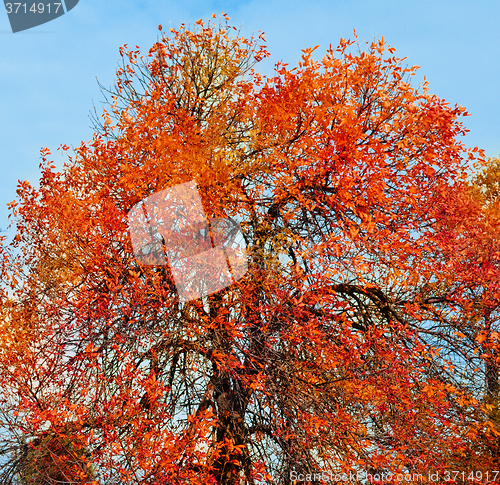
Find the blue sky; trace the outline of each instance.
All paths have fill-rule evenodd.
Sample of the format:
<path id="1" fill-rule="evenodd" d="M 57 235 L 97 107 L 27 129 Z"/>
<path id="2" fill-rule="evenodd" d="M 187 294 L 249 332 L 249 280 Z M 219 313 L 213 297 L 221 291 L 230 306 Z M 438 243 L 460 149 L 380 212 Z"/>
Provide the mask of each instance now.
<path id="1" fill-rule="evenodd" d="M 465 106 L 472 115 L 464 121 L 470 132 L 464 139 L 465 145 L 483 147 L 487 156 L 500 156 L 500 97 L 498 90 L 500 75 L 500 1 L 492 0 L 473 3 L 465 0 L 376 0 L 280 1 L 276 0 L 194 1 L 81 0 L 73 10 L 53 21 L 27 31 L 12 34 L 6 13 L 0 15 L 0 108 L 0 227 L 5 229 L 8 223 L 6 204 L 14 199 L 18 178 L 36 184 L 39 177 L 40 147 L 49 147 L 57 166 L 61 167 L 64 160 L 57 148 L 62 143 L 72 147 L 93 137 L 89 115 L 94 103 L 100 114 L 103 98 L 95 77 L 107 88 L 113 84 L 121 45 L 140 46 L 144 54 L 157 39 L 159 23 L 167 30 L 182 23 L 191 24 L 201 18 L 207 21 L 212 13 L 226 12 L 231 18 L 231 24 L 242 28 L 243 36 L 264 30 L 271 57 L 260 64 L 260 73 L 271 75 L 274 63 L 281 60 L 295 66 L 304 48 L 321 45 L 315 54 L 319 57 L 331 43 L 335 47 L 340 38 L 352 38 L 355 28 L 360 41 L 383 37 L 411 65 L 422 67 L 414 80 L 417 85 L 426 74 L 430 92 L 452 103 Z"/>

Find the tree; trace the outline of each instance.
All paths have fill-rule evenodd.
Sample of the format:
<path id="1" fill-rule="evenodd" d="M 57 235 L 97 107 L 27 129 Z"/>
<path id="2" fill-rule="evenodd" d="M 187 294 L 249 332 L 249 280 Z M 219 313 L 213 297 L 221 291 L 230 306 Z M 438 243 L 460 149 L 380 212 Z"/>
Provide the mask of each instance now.
<path id="1" fill-rule="evenodd" d="M 489 159 L 471 180 L 446 189 L 436 201 L 434 209 L 438 223 L 430 230 L 429 239 L 432 249 L 428 254 L 428 284 L 416 290 L 413 303 L 418 312 L 425 316 L 426 325 L 421 325 L 419 330 L 430 344 L 441 349 L 440 356 L 436 363 L 441 373 L 446 374 L 450 386 L 460 389 L 471 398 L 455 402 L 454 406 L 468 421 L 466 428 L 471 444 L 467 452 L 455 457 L 456 461 L 472 470 L 492 470 L 500 464 L 500 424 L 498 411 L 500 383 L 498 342 L 499 332 L 498 320 L 499 304 L 499 247 L 498 178 L 498 159 Z"/>
<path id="2" fill-rule="evenodd" d="M 25 446 L 21 453 L 17 458 L 16 469 L 23 484 L 71 483 L 86 484 L 92 483 L 93 475 L 88 453 L 82 448 L 77 448 L 64 434 L 61 436 L 52 432 L 42 432 L 39 437 Z M 94 479 L 93 484 L 98 483 Z"/>
<path id="3" fill-rule="evenodd" d="M 444 471 L 449 452 L 468 449 L 464 415 L 455 411 L 447 379 L 438 373 L 429 352 L 435 352 L 412 326 L 426 311 L 410 303 L 431 260 L 423 258 L 430 245 L 427 229 L 436 223 L 435 205 L 443 188 L 459 182 L 474 153 L 456 139 L 466 132 L 457 119 L 466 111 L 411 87 L 409 80 L 417 68 L 402 68 L 402 62 L 382 40 L 352 54 L 352 41 L 343 40 L 320 61 L 312 60 L 313 49 L 305 49 L 297 69 L 277 63 L 275 77 L 263 78 L 252 67 L 268 54 L 259 39 L 232 38 L 227 24 L 198 23 L 193 32 L 183 26 L 162 37 L 143 58 L 138 50 L 120 49 L 123 60 L 108 107 L 92 141 L 77 148 L 62 172 L 56 172 L 44 149 L 39 190 L 23 182 L 12 206 L 18 232 L 12 248 L 21 250 L 17 280 L 9 279 L 12 295 L 4 292 L 5 327 L 28 333 L 23 356 L 8 350 L 0 362 L 4 396 L 19 409 L 18 417 L 6 416 L 10 427 L 36 439 L 44 429 L 57 430 L 71 445 L 87 450 L 100 483 L 210 483 L 225 484 L 269 482 L 288 484 L 298 475 L 319 484 L 321 473 L 361 472 L 356 482 L 363 483 L 363 473 Z M 131 245 L 127 214 L 146 197 L 194 180 L 210 220 L 226 219 L 242 226 L 249 270 L 237 283 L 196 300 L 180 301 L 170 265 L 140 265 Z"/>

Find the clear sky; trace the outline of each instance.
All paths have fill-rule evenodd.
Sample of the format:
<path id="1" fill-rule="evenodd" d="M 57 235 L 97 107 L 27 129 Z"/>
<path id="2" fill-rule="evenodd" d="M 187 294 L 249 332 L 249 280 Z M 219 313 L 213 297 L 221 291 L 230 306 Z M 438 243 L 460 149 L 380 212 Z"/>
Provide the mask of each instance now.
<path id="1" fill-rule="evenodd" d="M 331 43 L 335 47 L 341 38 L 352 38 L 355 28 L 360 41 L 383 37 L 411 65 L 421 66 L 415 85 L 427 76 L 429 91 L 451 103 L 465 106 L 472 115 L 464 120 L 470 131 L 463 141 L 467 146 L 484 148 L 486 156 L 500 156 L 500 0 L 494 0 L 341 0 L 261 0 L 245 1 L 81 0 L 74 9 L 53 21 L 26 31 L 12 34 L 6 13 L 0 14 L 0 174 L 0 227 L 5 229 L 8 223 L 6 204 L 14 199 L 18 178 L 36 184 L 39 178 L 40 148 L 48 146 L 58 167 L 62 167 L 63 157 L 56 150 L 61 143 L 74 147 L 93 137 L 89 116 L 94 104 L 101 113 L 103 97 L 96 82 L 96 77 L 106 87 L 113 85 L 121 44 L 139 45 L 144 54 L 157 39 L 159 23 L 166 30 L 184 23 L 193 25 L 200 18 L 208 20 L 213 13 L 227 12 L 231 24 L 242 28 L 242 34 L 248 36 L 259 30 L 264 31 L 271 57 L 260 63 L 260 72 L 271 76 L 274 63 L 282 61 L 294 66 L 300 58 L 301 49 L 321 45 L 315 53 L 318 58 Z"/>

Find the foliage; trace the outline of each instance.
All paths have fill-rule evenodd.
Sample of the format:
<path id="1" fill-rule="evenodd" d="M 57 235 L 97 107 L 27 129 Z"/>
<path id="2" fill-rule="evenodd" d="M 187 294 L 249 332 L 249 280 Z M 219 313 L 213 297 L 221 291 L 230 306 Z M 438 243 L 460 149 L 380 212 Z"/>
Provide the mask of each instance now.
<path id="1" fill-rule="evenodd" d="M 37 438 L 25 446 L 21 454 L 18 458 L 18 471 L 22 484 L 29 484 L 40 485 L 54 482 L 87 484 L 92 483 L 93 475 L 88 453 L 82 448 L 77 448 L 66 435 L 52 432 L 43 432 Z"/>
<path id="2" fill-rule="evenodd" d="M 24 182 L 12 207 L 18 230 L 13 246 L 19 258 L 4 265 L 3 334 L 23 337 L 5 339 L 0 366 L 5 422 L 11 431 L 4 449 L 10 449 L 20 431 L 34 440 L 47 429 L 65 430 L 65 439 L 88 452 L 99 483 L 290 483 L 292 472 L 317 474 L 355 471 L 424 473 L 484 462 L 484 448 L 474 447 L 474 433 L 484 434 L 484 409 L 470 385 L 462 382 L 435 345 L 432 321 L 442 326 L 438 337 L 460 353 L 448 336 L 476 322 L 470 295 L 461 292 L 459 317 L 440 308 L 460 278 L 475 278 L 454 254 L 465 228 L 450 235 L 449 224 L 464 213 L 447 213 L 444 200 L 463 201 L 464 172 L 479 150 L 468 150 L 456 139 L 467 132 L 458 120 L 466 112 L 410 85 L 416 67 L 407 68 L 382 39 L 353 54 L 353 41 L 341 40 L 338 49 L 329 48 L 321 61 L 312 60 L 314 49 L 305 49 L 296 69 L 277 63 L 274 77 L 264 79 L 252 66 L 269 55 L 259 39 L 232 37 L 227 24 L 198 23 L 193 32 L 182 26 L 155 44 L 144 59 L 137 50 L 120 49 L 123 62 L 111 100 L 92 141 L 79 146 L 59 173 L 44 150 L 39 190 Z M 243 226 L 250 270 L 237 284 L 198 300 L 180 303 L 169 266 L 141 266 L 133 256 L 127 225 L 127 212 L 147 195 L 195 179 L 208 216 L 232 219 Z M 482 333 L 469 334 L 477 342 Z"/>
<path id="3" fill-rule="evenodd" d="M 461 465 L 474 469 L 492 470 L 500 464 L 499 378 L 500 362 L 498 343 L 499 331 L 500 224 L 497 193 L 498 181 L 498 159 L 489 159 L 470 182 L 460 184 L 442 193 L 434 208 L 438 222 L 432 232 L 429 257 L 429 267 L 432 272 L 432 283 L 427 285 L 426 314 L 427 324 L 425 330 L 428 342 L 441 349 L 441 357 L 449 362 L 443 369 L 448 375 L 450 384 L 473 397 L 477 404 L 474 408 L 473 417 L 471 407 L 456 403 L 457 411 L 465 416 L 469 414 L 467 434 L 471 440 L 471 445 L 482 458 L 467 456 L 454 457 Z"/>

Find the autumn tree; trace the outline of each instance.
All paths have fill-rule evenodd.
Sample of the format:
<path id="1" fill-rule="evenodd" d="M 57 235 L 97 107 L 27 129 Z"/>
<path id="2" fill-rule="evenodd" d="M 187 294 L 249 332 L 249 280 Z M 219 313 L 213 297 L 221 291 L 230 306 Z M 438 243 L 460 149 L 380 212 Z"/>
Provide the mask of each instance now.
<path id="1" fill-rule="evenodd" d="M 45 431 L 61 437 L 75 449 L 83 449 L 99 483 L 290 483 L 295 474 L 311 474 L 311 483 L 319 483 L 321 472 L 421 472 L 446 469 L 450 449 L 457 454 L 470 452 L 465 416 L 453 406 L 457 399 L 471 399 L 436 370 L 435 349 L 418 331 L 428 309 L 414 302 L 431 268 L 429 229 L 439 218 L 435 207 L 443 190 L 461 183 L 464 171 L 476 155 L 457 139 L 466 132 L 458 119 L 467 112 L 409 84 L 416 67 L 408 68 L 381 39 L 353 52 L 353 41 L 343 40 L 316 62 L 313 49 L 305 49 L 297 68 L 277 63 L 274 76 L 266 79 L 254 70 L 255 63 L 268 55 L 262 37 L 247 39 L 232 35 L 227 23 L 198 22 L 193 31 L 183 26 L 162 36 L 145 57 L 123 46 L 117 80 L 93 140 L 76 148 L 62 171 L 56 171 L 47 149 L 42 152 L 40 188 L 22 182 L 12 208 L 18 231 L 11 248 L 19 254 L 15 279 L 8 264 L 3 268 L 10 290 L 3 293 L 3 330 L 26 334 L 23 352 L 6 349 L 0 360 L 5 424 L 11 431 L 4 450 L 12 449 L 13 435 L 22 433 L 36 450 Z M 224 219 L 243 229 L 249 270 L 238 282 L 212 294 L 187 301 L 180 299 L 169 264 L 142 264 L 132 249 L 128 215 L 142 200 L 162 191 L 194 180 L 209 221 Z"/>
<path id="2" fill-rule="evenodd" d="M 500 228 L 498 190 L 498 159 L 489 159 L 470 180 L 443 189 L 436 197 L 436 203 L 433 210 L 437 222 L 428 232 L 429 248 L 425 256 L 427 269 L 423 284 L 415 288 L 411 303 L 412 310 L 420 314 L 421 321 L 413 324 L 423 339 L 440 351 L 434 360 L 436 371 L 446 376 L 450 388 L 460 391 L 467 398 L 454 401 L 454 409 L 464 417 L 464 429 L 470 441 L 468 451 L 454 455 L 454 460 L 461 465 L 467 464 L 470 470 L 492 470 L 500 464 L 500 425 L 498 409 L 500 384 L 498 343 L 499 331 L 499 283 Z"/>

